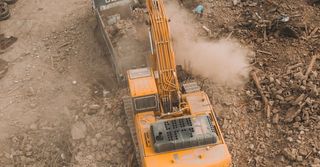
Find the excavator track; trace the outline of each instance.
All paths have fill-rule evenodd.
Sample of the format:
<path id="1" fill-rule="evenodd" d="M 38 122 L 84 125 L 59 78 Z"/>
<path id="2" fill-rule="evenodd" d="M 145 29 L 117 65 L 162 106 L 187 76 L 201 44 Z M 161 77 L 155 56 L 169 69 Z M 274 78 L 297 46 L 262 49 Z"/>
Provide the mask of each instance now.
<path id="1" fill-rule="evenodd" d="M 134 110 L 133 105 L 132 98 L 128 96 L 125 96 L 121 99 L 123 100 L 124 108 L 125 112 L 127 116 L 127 124 L 130 130 L 131 135 L 134 146 L 135 154 L 136 159 L 138 166 L 141 166 L 141 162 L 139 148 L 138 144 L 137 137 L 134 120 Z"/>

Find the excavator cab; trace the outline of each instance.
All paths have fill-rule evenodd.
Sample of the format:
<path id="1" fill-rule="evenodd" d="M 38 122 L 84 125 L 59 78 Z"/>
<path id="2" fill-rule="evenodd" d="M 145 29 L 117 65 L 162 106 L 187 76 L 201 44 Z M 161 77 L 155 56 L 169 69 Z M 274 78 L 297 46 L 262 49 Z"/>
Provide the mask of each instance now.
<path id="1" fill-rule="evenodd" d="M 158 92 L 157 90 L 156 83 L 152 70 L 149 68 L 140 68 L 138 69 L 134 69 L 128 70 L 128 72 L 127 76 L 130 89 L 130 92 L 132 99 L 134 107 L 134 111 L 137 113 L 147 111 L 155 111 L 159 110 Z"/>

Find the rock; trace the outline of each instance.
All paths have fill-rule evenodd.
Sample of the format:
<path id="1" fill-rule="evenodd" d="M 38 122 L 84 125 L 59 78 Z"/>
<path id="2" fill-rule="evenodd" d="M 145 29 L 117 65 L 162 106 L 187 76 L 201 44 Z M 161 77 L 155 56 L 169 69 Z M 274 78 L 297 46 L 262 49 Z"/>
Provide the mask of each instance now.
<path id="1" fill-rule="evenodd" d="M 249 145 L 250 150 L 254 151 L 252 150 L 254 150 L 254 145 L 252 144 Z"/>
<path id="2" fill-rule="evenodd" d="M 86 146 L 89 146 L 87 147 L 91 146 L 91 141 L 89 137 L 88 136 L 85 140 Z"/>
<path id="3" fill-rule="evenodd" d="M 287 140 L 290 142 L 294 141 L 293 140 L 293 138 L 291 137 L 287 137 Z"/>
<path id="4" fill-rule="evenodd" d="M 96 139 L 100 139 L 102 137 L 101 133 L 98 133 L 95 135 Z"/>
<path id="5" fill-rule="evenodd" d="M 10 159 L 11 159 L 11 155 L 9 153 L 5 152 L 4 154 L 5 158 Z"/>
<path id="6" fill-rule="evenodd" d="M 278 124 L 279 122 L 279 114 L 277 113 L 278 114 L 274 114 L 272 121 L 274 124 Z"/>
<path id="7" fill-rule="evenodd" d="M 85 110 L 85 113 L 89 115 L 93 115 L 97 113 L 99 111 L 97 110 Z"/>
<path id="8" fill-rule="evenodd" d="M 66 157 L 64 153 L 63 153 L 59 155 L 61 156 L 60 157 L 64 160 L 66 159 Z"/>
<path id="9" fill-rule="evenodd" d="M 294 120 L 296 121 L 294 122 L 301 122 L 301 117 L 300 116 L 296 116 Z"/>
<path id="10" fill-rule="evenodd" d="M 111 140 L 110 144 L 113 145 L 117 144 L 117 141 L 115 140 Z"/>
<path id="11" fill-rule="evenodd" d="M 107 110 L 111 110 L 112 108 L 112 104 L 111 103 L 107 101 L 106 103 L 105 101 L 105 105 Z"/>
<path id="12" fill-rule="evenodd" d="M 310 117 L 309 113 L 310 109 L 308 111 L 308 108 L 305 108 L 303 111 L 303 118 L 301 118 L 305 121 L 309 121 Z"/>
<path id="13" fill-rule="evenodd" d="M 303 156 L 307 156 L 308 152 L 306 148 L 303 147 L 299 149 L 299 154 Z"/>
<path id="14" fill-rule="evenodd" d="M 312 167 L 320 167 L 320 159 L 316 158 L 313 160 L 313 164 L 309 165 Z"/>
<path id="15" fill-rule="evenodd" d="M 125 135 L 126 131 L 121 127 L 118 127 L 117 130 L 117 132 L 121 134 L 121 135 Z"/>
<path id="16" fill-rule="evenodd" d="M 252 97 L 253 95 L 252 96 L 251 91 L 248 90 L 245 92 L 247 96 Z"/>
<path id="17" fill-rule="evenodd" d="M 274 77 L 270 76 L 269 78 L 269 82 L 272 83 L 275 81 Z"/>
<path id="18" fill-rule="evenodd" d="M 301 156 L 297 156 L 297 161 L 301 162 L 302 160 L 303 162 L 303 157 Z"/>
<path id="19" fill-rule="evenodd" d="M 33 103 L 30 103 L 30 107 L 33 109 L 36 108 L 37 104 Z"/>
<path id="20" fill-rule="evenodd" d="M 293 105 L 297 105 L 301 103 L 304 99 L 306 96 L 305 94 L 302 94 L 297 98 L 296 99 L 292 104 Z"/>
<path id="21" fill-rule="evenodd" d="M 98 143 L 96 139 L 94 137 L 93 139 L 92 137 L 91 142 L 93 146 L 97 146 Z"/>
<path id="22" fill-rule="evenodd" d="M 285 118 L 285 122 L 292 122 L 296 116 L 298 116 L 301 111 L 299 108 L 300 107 L 295 106 L 290 108 L 289 108 L 287 112 L 286 113 Z"/>
<path id="23" fill-rule="evenodd" d="M 97 152 L 95 155 L 95 159 L 98 161 L 103 161 L 104 157 L 102 155 L 103 152 Z"/>
<path id="24" fill-rule="evenodd" d="M 272 127 L 271 124 L 267 123 L 267 128 L 271 129 L 270 128 Z"/>
<path id="25" fill-rule="evenodd" d="M 110 95 L 110 91 L 104 90 L 103 91 L 103 97 L 108 97 L 106 96 Z"/>
<path id="26" fill-rule="evenodd" d="M 298 150 L 294 149 L 285 148 L 282 152 L 285 157 L 289 160 L 295 161 L 297 157 L 297 151 Z"/>
<path id="27" fill-rule="evenodd" d="M 101 108 L 101 106 L 97 104 L 93 104 L 89 106 L 89 109 L 92 110 L 97 110 Z"/>
<path id="28" fill-rule="evenodd" d="M 101 107 L 100 105 L 96 104 L 89 105 L 88 108 L 86 104 L 85 103 L 83 111 L 84 113 L 89 115 L 93 115 L 97 113 Z"/>
<path id="29" fill-rule="evenodd" d="M 254 100 L 255 108 L 255 110 L 261 110 L 262 109 L 262 105 L 260 101 L 256 100 Z"/>
<path id="30" fill-rule="evenodd" d="M 121 143 L 119 142 L 116 144 L 119 149 L 122 149 L 123 147 Z"/>
<path id="31" fill-rule="evenodd" d="M 235 6 L 241 2 L 241 0 L 233 0 L 233 5 Z"/>
<path id="32" fill-rule="evenodd" d="M 36 94 L 34 89 L 32 88 L 34 87 L 29 87 L 29 89 L 27 91 L 27 96 L 34 96 Z"/>
<path id="33" fill-rule="evenodd" d="M 28 151 L 27 153 L 26 151 L 26 156 L 30 157 L 30 155 L 31 157 L 33 153 L 31 152 L 33 151 Z"/>
<path id="34" fill-rule="evenodd" d="M 305 78 L 304 74 L 300 71 L 299 72 L 294 74 L 294 78 L 299 80 L 303 80 Z"/>
<path id="35" fill-rule="evenodd" d="M 32 146 L 29 144 L 27 144 L 25 148 L 25 151 L 31 151 L 32 150 Z"/>
<path id="36" fill-rule="evenodd" d="M 276 95 L 276 99 L 281 100 L 279 101 L 284 101 L 284 97 L 283 97 L 280 95 Z"/>
<path id="37" fill-rule="evenodd" d="M 34 123 L 30 125 L 30 129 L 33 130 L 37 130 L 38 129 L 38 125 Z"/>
<path id="38" fill-rule="evenodd" d="M 76 140 L 80 139 L 85 138 L 87 130 L 87 128 L 85 124 L 81 121 L 80 121 L 76 122 L 76 123 L 72 125 L 71 131 L 72 139 Z"/>
<path id="39" fill-rule="evenodd" d="M 8 62 L 2 59 L 0 59 L 0 79 L 4 77 L 8 70 Z"/>

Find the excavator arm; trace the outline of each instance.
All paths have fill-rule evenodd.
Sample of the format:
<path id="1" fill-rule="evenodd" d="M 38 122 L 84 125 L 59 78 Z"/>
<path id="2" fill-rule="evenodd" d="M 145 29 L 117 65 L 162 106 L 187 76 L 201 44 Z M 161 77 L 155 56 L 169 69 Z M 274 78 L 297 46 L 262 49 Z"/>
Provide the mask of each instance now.
<path id="1" fill-rule="evenodd" d="M 179 85 L 176 72 L 176 67 L 175 58 L 172 46 L 171 41 L 168 22 L 169 21 L 167 17 L 164 9 L 164 5 L 162 0 L 147 0 L 146 4 L 148 11 L 150 22 L 150 28 L 152 37 L 152 41 L 154 48 L 154 52 L 156 59 L 156 70 L 158 74 L 157 85 L 159 94 L 160 104 L 161 109 L 164 113 L 168 113 L 173 112 L 173 108 L 178 109 L 179 107 Z"/>

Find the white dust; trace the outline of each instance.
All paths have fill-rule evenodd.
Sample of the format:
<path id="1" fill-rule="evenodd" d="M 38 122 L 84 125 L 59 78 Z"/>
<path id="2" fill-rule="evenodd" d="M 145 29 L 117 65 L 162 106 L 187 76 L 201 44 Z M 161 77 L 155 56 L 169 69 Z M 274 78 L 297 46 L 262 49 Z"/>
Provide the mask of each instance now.
<path id="1" fill-rule="evenodd" d="M 196 28 L 196 24 L 194 20 L 195 16 L 190 13 L 183 8 L 179 6 L 177 2 L 173 0 L 166 1 L 166 8 L 167 14 L 170 19 L 170 29 L 173 42 L 173 46 L 177 63 L 182 65 L 194 74 L 209 78 L 214 82 L 218 84 L 227 85 L 233 87 L 237 87 L 246 83 L 249 77 L 249 65 L 247 56 L 250 52 L 250 50 L 242 46 L 240 43 L 233 39 L 207 40 L 198 36 L 198 31 L 204 31 L 200 28 Z"/>

